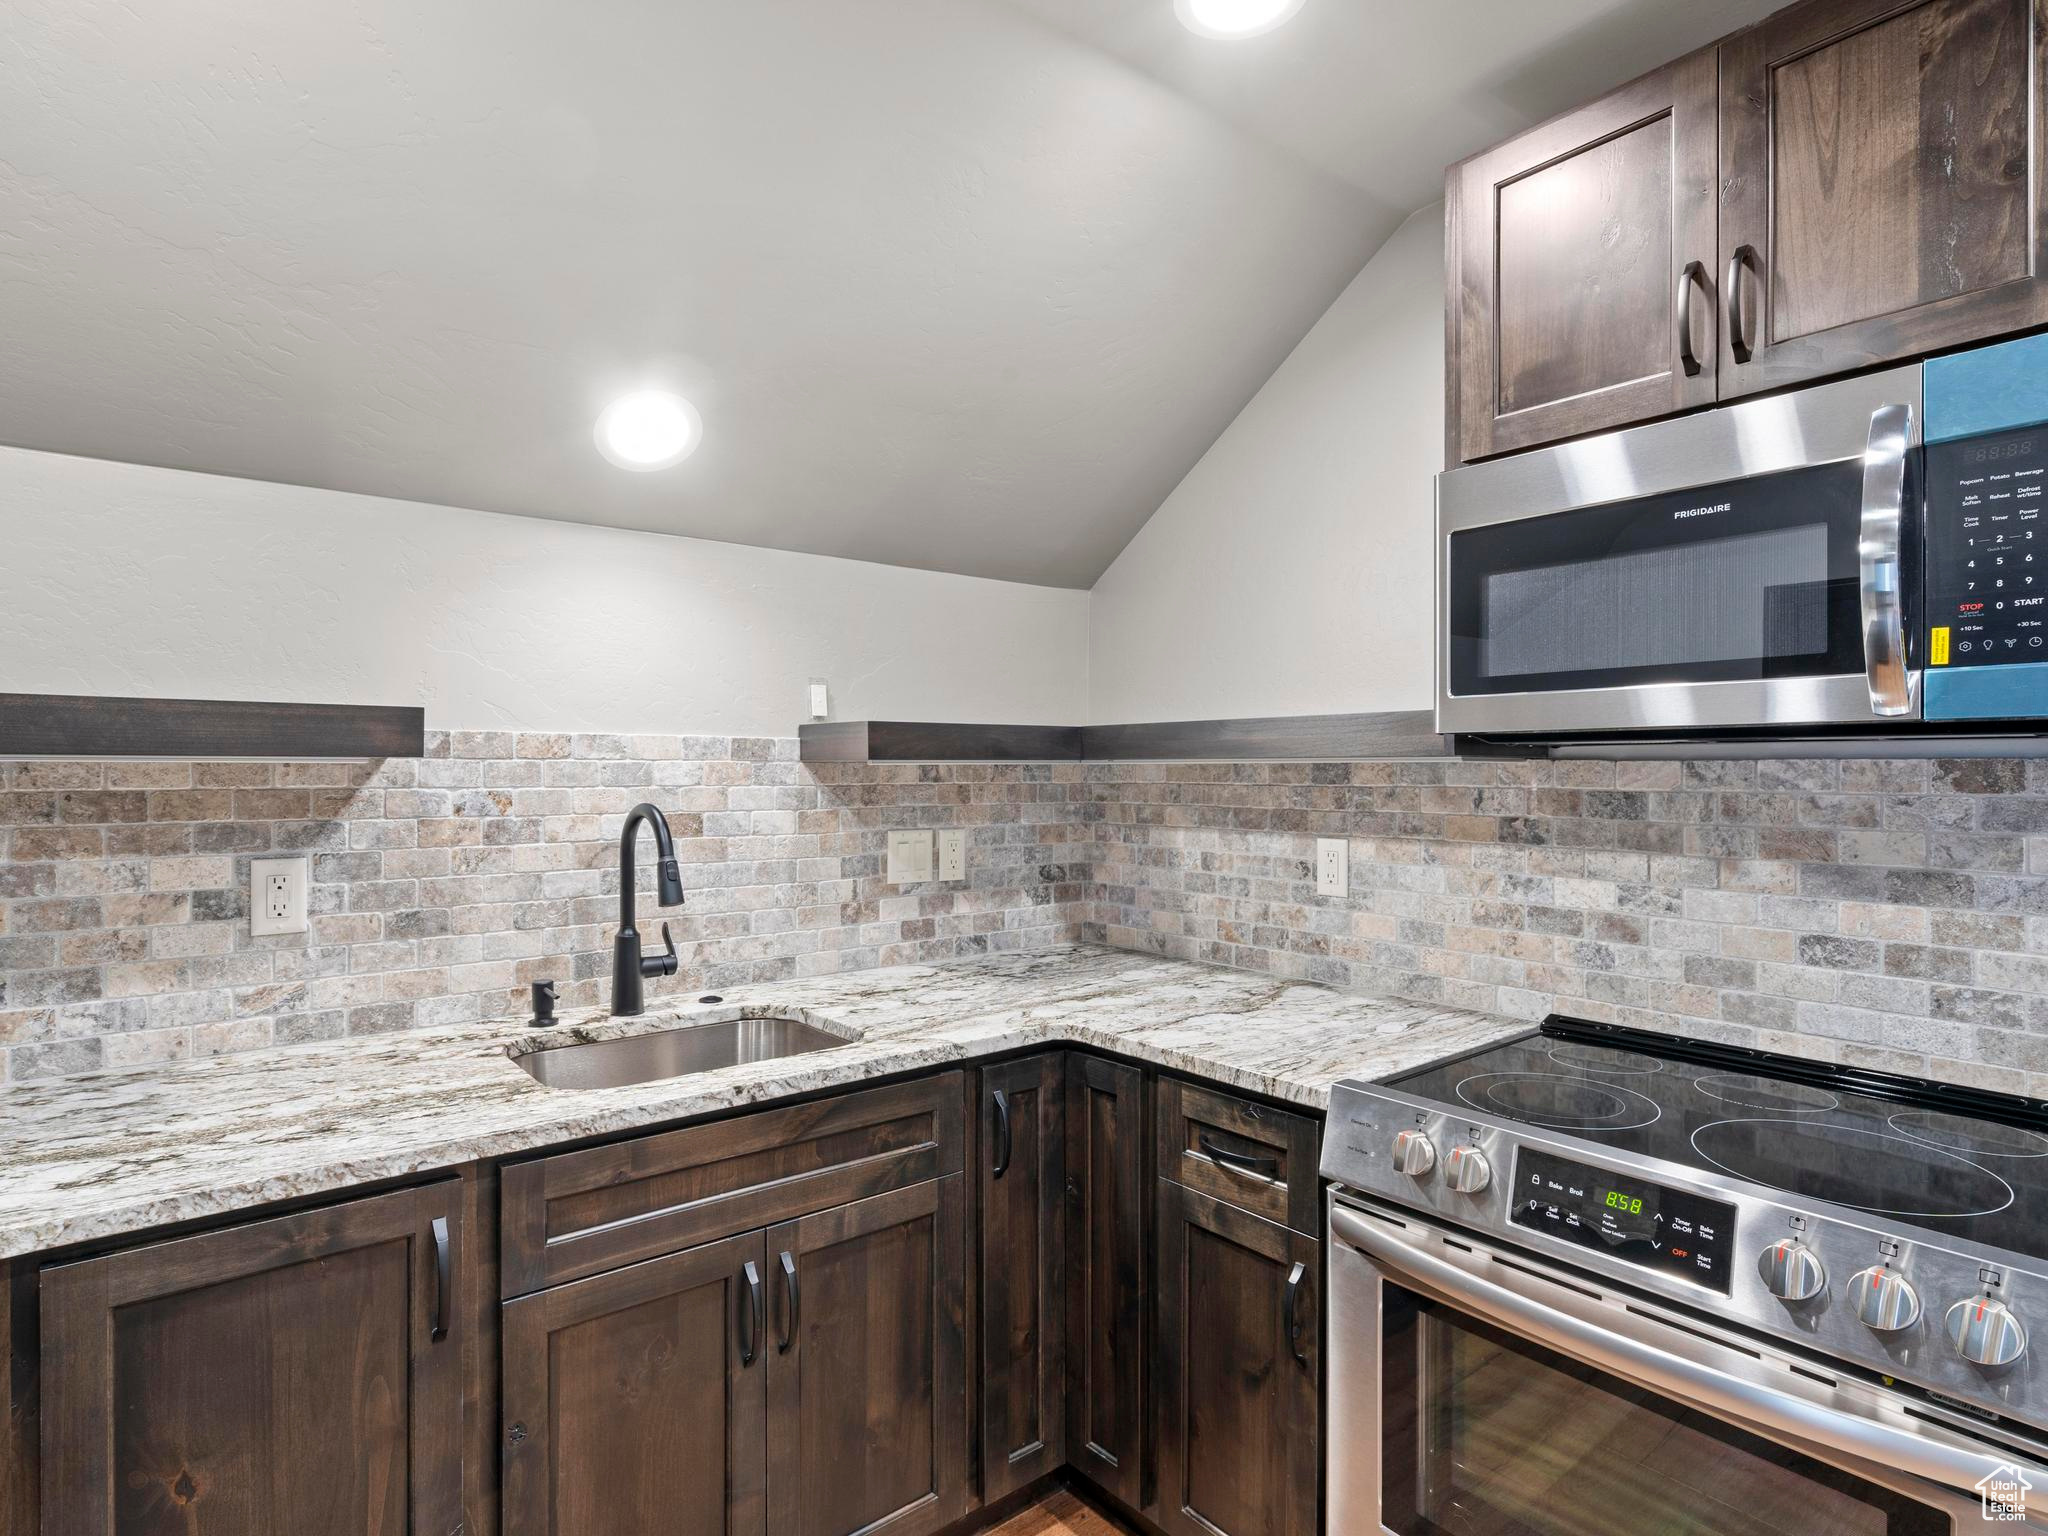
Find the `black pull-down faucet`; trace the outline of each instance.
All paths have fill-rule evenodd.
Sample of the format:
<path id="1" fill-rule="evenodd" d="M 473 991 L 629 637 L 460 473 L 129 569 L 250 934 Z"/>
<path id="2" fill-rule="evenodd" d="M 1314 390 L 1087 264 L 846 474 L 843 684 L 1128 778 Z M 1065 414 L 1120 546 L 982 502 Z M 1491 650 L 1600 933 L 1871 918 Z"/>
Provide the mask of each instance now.
<path id="1" fill-rule="evenodd" d="M 640 824 L 644 821 L 652 828 L 657 846 L 657 902 L 664 908 L 682 905 L 684 898 L 671 830 L 662 812 L 651 803 L 641 803 L 628 813 L 620 837 L 620 919 L 615 944 L 611 1015 L 625 1017 L 640 1015 L 644 1010 L 643 977 L 676 975 L 679 965 L 677 950 L 666 923 L 661 926 L 667 953 L 643 959 L 640 935 L 635 926 L 635 841 Z"/>

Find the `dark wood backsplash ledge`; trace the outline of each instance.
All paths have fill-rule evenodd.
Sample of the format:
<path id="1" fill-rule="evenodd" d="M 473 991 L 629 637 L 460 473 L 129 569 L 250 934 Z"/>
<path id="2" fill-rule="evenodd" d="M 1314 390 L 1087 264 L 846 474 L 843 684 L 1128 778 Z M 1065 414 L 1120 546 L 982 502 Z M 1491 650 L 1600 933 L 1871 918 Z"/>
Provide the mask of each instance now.
<path id="1" fill-rule="evenodd" d="M 1325 761 L 1445 757 L 1451 754 L 1450 740 L 1436 733 L 1431 710 L 1333 714 L 1061 727 L 880 721 L 834 722 L 799 726 L 800 754 L 805 762 L 885 762 L 1113 760 Z"/>
<path id="2" fill-rule="evenodd" d="M 0 693 L 0 759 L 43 758 L 354 760 L 418 757 L 424 754 L 424 710 L 418 707 L 327 705 L 323 704 Z"/>

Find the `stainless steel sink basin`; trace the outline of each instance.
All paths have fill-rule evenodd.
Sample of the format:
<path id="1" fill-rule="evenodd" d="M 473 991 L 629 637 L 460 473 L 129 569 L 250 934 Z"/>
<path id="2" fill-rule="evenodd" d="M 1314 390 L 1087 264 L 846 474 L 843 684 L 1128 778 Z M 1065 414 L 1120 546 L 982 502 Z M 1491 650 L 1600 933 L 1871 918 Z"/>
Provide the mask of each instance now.
<path id="1" fill-rule="evenodd" d="M 515 1062 L 538 1082 L 552 1089 L 593 1089 L 623 1086 L 833 1048 L 850 1043 L 846 1038 L 800 1020 L 775 1017 L 757 1017 L 693 1025 L 630 1036 L 545 1048 L 514 1057 Z"/>

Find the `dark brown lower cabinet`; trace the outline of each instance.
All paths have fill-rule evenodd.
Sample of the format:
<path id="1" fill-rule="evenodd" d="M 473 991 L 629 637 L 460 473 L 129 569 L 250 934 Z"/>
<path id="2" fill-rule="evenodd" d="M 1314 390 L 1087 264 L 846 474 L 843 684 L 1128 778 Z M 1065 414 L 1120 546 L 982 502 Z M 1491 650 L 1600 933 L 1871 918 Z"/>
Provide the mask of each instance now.
<path id="1" fill-rule="evenodd" d="M 446 1536 L 462 1524 L 462 1386 L 456 1320 L 463 1265 L 459 1184 L 453 1180 L 44 1269 L 41 1276 L 44 1536 L 364 1536 Z"/>
<path id="2" fill-rule="evenodd" d="M 1093 1057 L 1068 1056 L 1067 1144 L 1068 1250 L 1066 1373 L 1066 1433 L 1070 1463 L 1078 1473 L 1134 1509 L 1145 1504 L 1146 1381 L 1149 1346 L 1147 1276 L 1149 1213 L 1146 1200 L 1147 1082 L 1141 1069 Z"/>
<path id="3" fill-rule="evenodd" d="M 800 1218 L 768 1230 L 768 1528 L 778 1536 L 919 1536 L 939 1529 L 966 1513 L 968 1480 L 965 1311 L 968 1264 L 963 1177 L 956 1174 Z"/>
<path id="4" fill-rule="evenodd" d="M 515 1300 L 503 1307 L 503 1536 L 761 1536 L 768 1530 L 765 1499 L 767 1335 L 764 1237 L 758 1231 Z"/>
<path id="5" fill-rule="evenodd" d="M 981 1361 L 980 1365 L 982 1494 L 996 1500 L 1064 1463 L 1065 1222 L 1064 1056 L 1053 1052 L 981 1070 Z"/>
<path id="6" fill-rule="evenodd" d="M 1315 1536 L 1318 1515 L 1320 1243 L 1163 1178 L 1157 1185 L 1159 1244 L 1158 1316 L 1159 1484 L 1156 1518 L 1177 1536 Z"/>

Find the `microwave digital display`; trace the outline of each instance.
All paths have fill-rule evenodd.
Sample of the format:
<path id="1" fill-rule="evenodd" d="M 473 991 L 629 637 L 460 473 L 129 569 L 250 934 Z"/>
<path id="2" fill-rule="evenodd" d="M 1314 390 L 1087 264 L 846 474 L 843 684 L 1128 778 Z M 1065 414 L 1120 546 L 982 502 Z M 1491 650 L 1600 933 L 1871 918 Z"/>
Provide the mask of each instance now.
<path id="1" fill-rule="evenodd" d="M 2048 522 L 2048 427 L 2039 426 L 1931 445 L 1926 450 L 1926 621 L 1930 638 L 1927 661 L 1931 668 L 1962 668 L 2048 662 Z"/>

